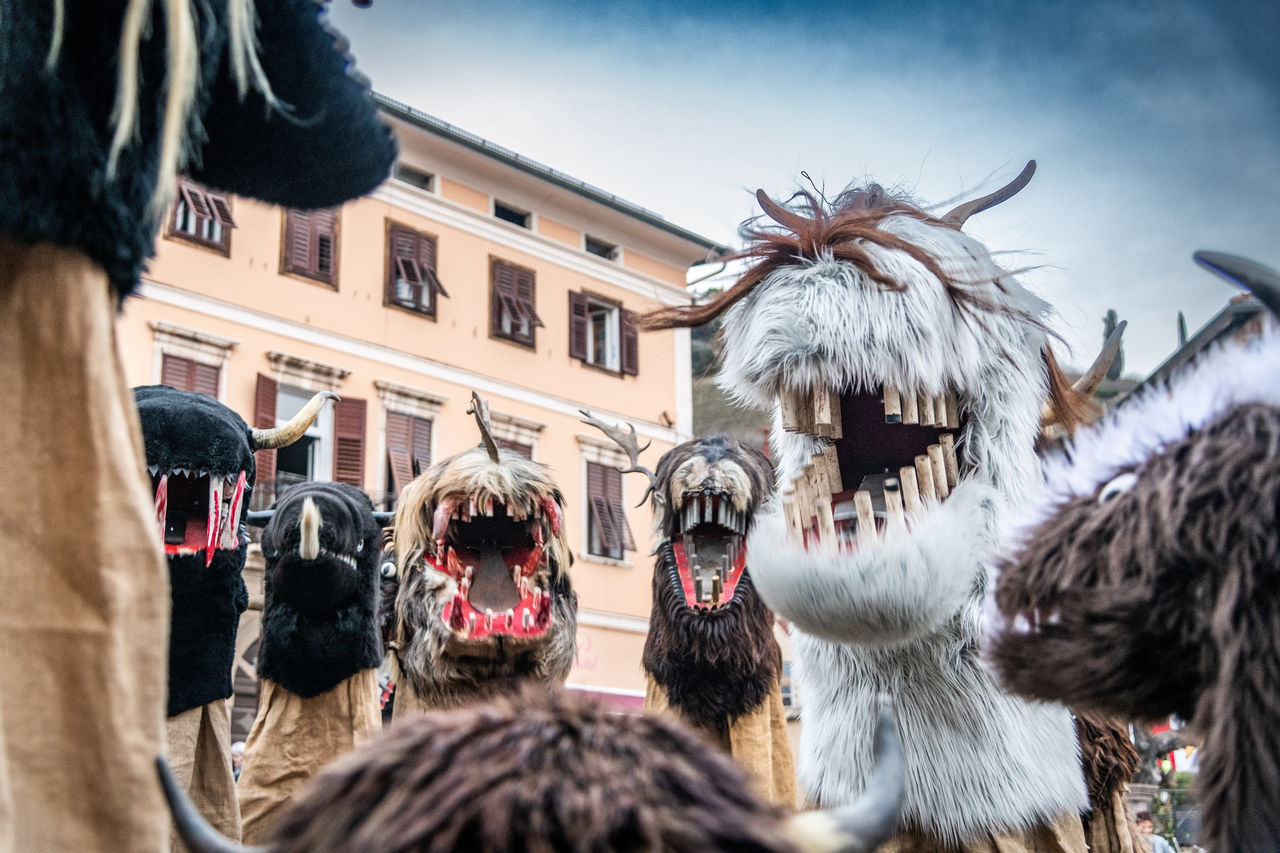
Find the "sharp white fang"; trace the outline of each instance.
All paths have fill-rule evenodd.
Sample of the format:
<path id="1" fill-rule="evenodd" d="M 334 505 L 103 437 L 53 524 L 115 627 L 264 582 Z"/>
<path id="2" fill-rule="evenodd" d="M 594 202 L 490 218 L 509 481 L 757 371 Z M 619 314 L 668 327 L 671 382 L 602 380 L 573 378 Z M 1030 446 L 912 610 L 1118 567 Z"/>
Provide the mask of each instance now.
<path id="1" fill-rule="evenodd" d="M 493 624 L 493 614 L 492 609 L 486 608 L 484 618 L 484 625 L 486 630 L 492 630 Z"/>
<path id="2" fill-rule="evenodd" d="M 299 553 L 301 558 L 307 560 L 313 560 L 317 558 L 320 551 L 319 534 L 321 523 L 321 515 L 312 498 L 308 497 L 304 502 L 299 522 L 299 534 L 300 538 Z"/>

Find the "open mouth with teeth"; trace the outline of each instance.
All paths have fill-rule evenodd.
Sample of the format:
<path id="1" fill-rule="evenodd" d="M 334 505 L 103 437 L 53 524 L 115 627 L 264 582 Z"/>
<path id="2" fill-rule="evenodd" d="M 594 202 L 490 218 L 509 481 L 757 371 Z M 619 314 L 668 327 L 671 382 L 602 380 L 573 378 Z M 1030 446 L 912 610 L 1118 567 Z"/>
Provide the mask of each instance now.
<path id="1" fill-rule="evenodd" d="M 828 543 L 845 550 L 855 550 L 878 541 L 889 530 L 906 531 L 930 506 L 945 501 L 970 468 L 957 454 L 956 439 L 968 422 L 956 393 L 937 396 L 885 387 L 869 392 L 786 392 L 781 399 L 784 429 L 825 439 L 822 452 L 814 454 L 784 494 L 785 515 L 794 537 L 807 544 Z"/>
<path id="2" fill-rule="evenodd" d="M 178 468 L 163 470 L 156 466 L 149 466 L 153 489 L 155 518 L 161 534 L 165 555 L 191 555 L 204 552 L 207 567 L 217 550 L 234 550 L 240 545 L 239 526 L 246 488 L 246 475 L 244 470 L 227 476 L 204 470 Z"/>
<path id="3" fill-rule="evenodd" d="M 732 600 L 746 565 L 746 548 L 744 540 L 748 524 L 748 516 L 736 508 L 730 495 L 720 491 L 699 491 L 686 494 L 679 515 L 680 536 L 671 543 L 675 558 L 671 581 L 680 588 L 689 607 L 701 610 L 719 610 Z"/>
<path id="4" fill-rule="evenodd" d="M 503 504 L 490 499 L 480 500 L 458 497 L 442 500 L 435 509 L 433 529 L 434 553 L 423 558 L 428 566 L 451 577 L 457 587 L 442 609 L 441 620 L 458 638 L 478 640 L 493 636 L 532 638 L 545 634 L 551 622 L 550 570 L 545 549 L 548 537 L 559 536 L 562 520 L 559 506 L 550 497 L 537 502 Z"/>

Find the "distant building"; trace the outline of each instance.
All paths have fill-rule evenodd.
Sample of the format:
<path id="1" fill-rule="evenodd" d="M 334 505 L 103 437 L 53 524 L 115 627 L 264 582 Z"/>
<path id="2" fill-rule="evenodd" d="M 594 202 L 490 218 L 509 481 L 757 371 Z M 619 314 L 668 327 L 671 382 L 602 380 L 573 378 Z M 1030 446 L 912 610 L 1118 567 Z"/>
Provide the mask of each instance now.
<path id="1" fill-rule="evenodd" d="M 333 390 L 341 395 L 297 446 L 260 454 L 255 509 L 299 479 L 338 480 L 363 487 L 381 508 L 390 508 L 402 486 L 429 464 L 479 443 L 478 430 L 466 411 L 473 388 L 488 400 L 500 443 L 550 466 L 567 498 L 567 529 L 576 559 L 572 574 L 580 599 L 578 661 L 568 681 L 623 706 L 639 706 L 644 689 L 640 658 L 650 605 L 649 511 L 635 506 L 646 483 L 619 475 L 612 466 L 627 461 L 617 448 L 577 419 L 583 406 L 605 420 L 631 422 L 650 447 L 648 462 L 692 433 L 689 331 L 636 334 L 634 316 L 660 307 L 687 303 L 686 269 L 726 249 L 628 202 L 390 99 L 375 96 L 399 140 L 401 155 L 392 178 L 368 196 L 329 211 L 288 211 L 184 181 L 139 294 L 126 304 L 118 333 L 130 384 L 164 383 L 214 395 L 258 427 L 286 421 L 316 390 Z M 249 697 L 235 716 L 238 735 L 252 717 L 253 660 L 259 628 L 253 611 L 242 625 L 237 680 Z M 252 591 L 260 590 L 261 556 L 247 570 Z"/>
<path id="2" fill-rule="evenodd" d="M 1242 294 L 1235 297 L 1184 344 L 1180 346 L 1160 365 L 1132 390 L 1137 391 L 1151 384 L 1168 381 L 1176 372 L 1214 344 L 1229 339 L 1247 339 L 1261 335 L 1267 327 L 1269 313 L 1260 301 L 1248 294 Z"/>

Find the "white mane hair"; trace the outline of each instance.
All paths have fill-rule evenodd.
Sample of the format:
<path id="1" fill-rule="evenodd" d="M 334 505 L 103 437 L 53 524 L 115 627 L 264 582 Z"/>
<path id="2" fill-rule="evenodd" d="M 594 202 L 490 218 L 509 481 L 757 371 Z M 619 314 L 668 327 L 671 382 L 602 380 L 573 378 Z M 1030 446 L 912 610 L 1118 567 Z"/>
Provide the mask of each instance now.
<path id="1" fill-rule="evenodd" d="M 1087 800 L 1072 717 L 1061 705 L 1027 702 L 1002 693 L 981 663 L 977 649 L 987 565 L 1006 506 L 1023 498 L 1040 469 L 1035 451 L 1042 407 L 1049 395 L 1045 324 L 1050 308 L 994 263 L 983 244 L 940 221 L 892 209 L 875 227 L 926 253 L 950 282 L 944 282 L 908 251 L 872 241 L 859 241 L 873 268 L 897 286 L 887 288 L 864 269 L 823 247 L 771 269 L 724 316 L 721 388 L 740 401 L 775 407 L 771 447 L 784 489 L 827 441 L 784 430 L 777 402 L 781 393 L 827 389 L 837 393 L 874 393 L 884 386 L 936 396 L 957 391 L 965 426 L 955 435 L 963 475 L 949 498 L 911 519 L 909 532 L 885 531 L 883 542 L 851 551 L 811 544 L 808 549 L 787 536 L 779 511 L 759 519 L 749 544 L 752 577 L 766 603 L 793 624 L 797 654 L 797 688 L 804 712 L 799 773 L 808 795 L 828 806 L 855 800 L 870 772 L 877 691 L 893 695 L 907 755 L 908 778 L 902 823 L 951 845 L 988 833 L 1019 832 L 1080 811 Z M 858 441 L 846 428 L 843 441 Z"/>

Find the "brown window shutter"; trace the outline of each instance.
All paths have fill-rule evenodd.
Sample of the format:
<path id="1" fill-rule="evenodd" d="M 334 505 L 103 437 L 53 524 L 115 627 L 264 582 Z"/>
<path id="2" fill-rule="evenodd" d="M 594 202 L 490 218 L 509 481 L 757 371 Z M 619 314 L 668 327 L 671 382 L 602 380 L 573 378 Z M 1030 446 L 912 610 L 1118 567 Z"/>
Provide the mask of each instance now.
<path id="1" fill-rule="evenodd" d="M 311 213 L 287 209 L 286 214 L 285 254 L 285 271 L 308 275 L 312 273 L 312 255 L 314 243 L 312 232 Z"/>
<path id="2" fill-rule="evenodd" d="M 192 366 L 192 382 L 190 390 L 210 396 L 216 399 L 218 395 L 220 374 L 220 368 L 196 362 Z"/>
<path id="3" fill-rule="evenodd" d="M 363 488 L 366 402 L 364 399 L 345 397 L 335 403 L 334 414 L 334 480 Z"/>
<path id="4" fill-rule="evenodd" d="M 615 468 L 609 468 L 605 473 L 605 495 L 608 506 L 612 514 L 614 526 L 618 536 L 621 547 L 627 550 L 636 550 L 635 542 L 627 519 L 622 496 L 622 473 Z"/>
<path id="5" fill-rule="evenodd" d="M 411 438 L 413 427 L 413 418 L 405 414 L 388 411 L 386 415 L 386 430 L 385 435 L 389 458 L 390 469 L 394 490 L 397 496 L 401 491 L 413 478 L 412 458 L 410 454 Z"/>
<path id="6" fill-rule="evenodd" d="M 187 391 L 193 390 L 192 371 L 195 364 L 191 360 L 165 353 L 162 357 L 160 384 Z"/>
<path id="7" fill-rule="evenodd" d="M 570 291 L 569 296 L 569 357 L 585 361 L 588 356 L 589 324 L 587 296 L 583 293 Z"/>
<path id="8" fill-rule="evenodd" d="M 515 294 L 517 302 L 529 320 L 530 328 L 545 326 L 536 312 L 535 305 L 535 276 L 531 270 L 519 269 L 514 269 L 515 277 Z"/>
<path id="9" fill-rule="evenodd" d="M 515 271 L 513 267 L 497 259 L 493 259 L 491 266 L 491 272 L 493 284 L 493 301 L 491 307 L 491 333 L 502 334 L 501 316 L 504 309 L 509 313 L 513 324 L 517 321 L 520 315 L 515 300 Z"/>
<path id="10" fill-rule="evenodd" d="M 209 193 L 206 196 L 214 218 L 225 228 L 235 228 L 236 226 L 231 214 L 230 205 L 228 200 L 225 196 Z"/>
<path id="11" fill-rule="evenodd" d="M 524 443 L 513 440 L 501 438 L 495 438 L 495 442 L 498 447 L 503 449 L 507 449 L 517 453 L 526 458 L 532 460 L 532 456 L 533 448 L 531 444 Z"/>
<path id="12" fill-rule="evenodd" d="M 419 249 L 418 260 L 425 285 L 431 288 L 442 297 L 448 298 L 449 295 L 440 282 L 436 272 L 436 239 L 428 235 L 419 234 Z"/>
<path id="13" fill-rule="evenodd" d="M 608 490 L 606 482 L 608 467 L 592 462 L 587 462 L 587 501 L 590 508 L 590 522 L 595 528 L 603 545 L 609 550 L 619 550 L 619 543 L 608 501 Z"/>
<path id="14" fill-rule="evenodd" d="M 620 312 L 621 362 L 621 372 L 626 375 L 638 375 L 638 333 L 632 312 L 621 308 Z"/>
<path id="15" fill-rule="evenodd" d="M 198 217 L 206 219 L 214 219 L 214 214 L 209 204 L 206 194 L 199 186 L 184 180 L 179 182 L 179 191 L 181 198 L 185 201 L 192 212 Z"/>
<path id="16" fill-rule="evenodd" d="M 315 248 L 315 256 L 313 274 L 319 279 L 332 283 L 336 280 L 337 262 L 336 256 L 337 250 L 337 215 L 335 210 L 314 211 L 312 217 Z"/>
<path id="17" fill-rule="evenodd" d="M 255 405 L 253 426 L 260 429 L 270 429 L 275 427 L 278 384 L 275 380 L 262 374 L 258 374 L 255 392 Z M 256 481 L 259 489 L 265 489 L 264 505 L 269 504 L 274 497 L 274 489 L 276 449 L 258 450 L 255 455 L 257 472 Z"/>
<path id="18" fill-rule="evenodd" d="M 389 301 L 409 307 L 417 307 L 422 304 L 421 281 L 417 261 L 418 245 L 417 234 L 409 229 L 393 225 L 389 234 L 389 272 L 388 291 Z"/>
<path id="19" fill-rule="evenodd" d="M 420 474 L 430 467 L 431 461 L 431 440 L 432 420 L 414 416 L 413 423 L 411 452 L 414 464 L 416 468 L 416 473 Z"/>

